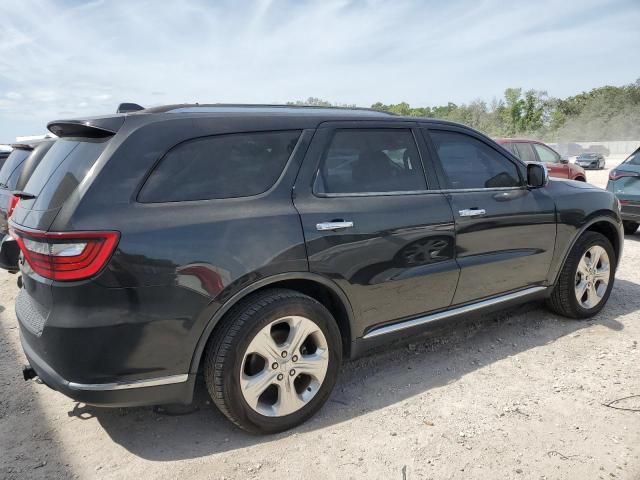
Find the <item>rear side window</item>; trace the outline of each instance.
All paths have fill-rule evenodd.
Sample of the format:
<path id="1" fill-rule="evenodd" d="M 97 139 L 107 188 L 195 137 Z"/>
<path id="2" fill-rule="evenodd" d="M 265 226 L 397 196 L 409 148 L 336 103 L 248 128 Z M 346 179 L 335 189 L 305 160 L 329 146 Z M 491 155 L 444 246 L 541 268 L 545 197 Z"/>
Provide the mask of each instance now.
<path id="1" fill-rule="evenodd" d="M 9 184 L 8 186 L 10 176 L 17 178 L 17 175 L 11 175 L 18 172 L 21 166 L 31 152 L 31 150 L 19 149 L 14 149 L 6 160 L 0 171 L 0 184 L 5 186 L 7 188 L 14 189 Z"/>
<path id="2" fill-rule="evenodd" d="M 314 188 L 315 193 L 374 193 L 420 191 L 427 188 L 424 172 L 412 132 L 408 129 L 345 129 L 336 131 L 322 160 Z"/>
<path id="3" fill-rule="evenodd" d="M 516 152 L 515 144 L 510 142 L 508 143 L 501 144 L 504 148 L 514 155 L 519 157 L 517 150 Z"/>
<path id="4" fill-rule="evenodd" d="M 432 130 L 429 133 L 435 146 L 443 169 L 448 182 L 448 188 L 455 189 L 503 188 L 520 186 L 521 184 L 517 168 L 509 159 L 483 142 L 471 136 L 456 132 Z"/>
<path id="5" fill-rule="evenodd" d="M 559 155 L 549 148 L 543 145 L 538 144 L 534 144 L 534 147 L 537 152 L 541 162 L 548 163 L 558 163 L 560 159 Z"/>
<path id="6" fill-rule="evenodd" d="M 290 131 L 259 132 L 222 135 L 195 139 L 180 144 L 169 151 L 152 172 L 139 194 L 139 201 L 148 203 L 201 200 L 243 197 L 260 194 L 272 187 L 280 176 L 298 141 L 301 131 Z"/>
<path id="7" fill-rule="evenodd" d="M 531 145 L 532 144 L 520 142 L 515 144 L 516 148 L 518 152 L 518 158 L 525 162 L 538 162 L 538 158 L 536 156 Z"/>
<path id="8" fill-rule="evenodd" d="M 37 197 L 32 208 L 38 210 L 50 209 L 60 207 L 85 177 L 108 143 L 108 139 L 58 139 L 51 147 L 35 169 L 24 187 L 24 191 Z"/>

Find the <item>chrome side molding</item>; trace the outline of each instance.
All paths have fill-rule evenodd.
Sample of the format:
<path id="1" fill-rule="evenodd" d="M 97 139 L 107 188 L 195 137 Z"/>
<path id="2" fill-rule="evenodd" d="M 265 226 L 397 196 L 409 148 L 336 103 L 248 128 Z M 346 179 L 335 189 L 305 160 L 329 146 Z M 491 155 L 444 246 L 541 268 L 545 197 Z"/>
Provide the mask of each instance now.
<path id="1" fill-rule="evenodd" d="M 539 286 L 528 288 L 507 294 L 495 297 L 445 311 L 424 316 L 396 323 L 375 328 L 361 338 L 368 339 L 380 336 L 444 319 L 484 308 L 524 297 L 544 291 L 548 287 Z"/>

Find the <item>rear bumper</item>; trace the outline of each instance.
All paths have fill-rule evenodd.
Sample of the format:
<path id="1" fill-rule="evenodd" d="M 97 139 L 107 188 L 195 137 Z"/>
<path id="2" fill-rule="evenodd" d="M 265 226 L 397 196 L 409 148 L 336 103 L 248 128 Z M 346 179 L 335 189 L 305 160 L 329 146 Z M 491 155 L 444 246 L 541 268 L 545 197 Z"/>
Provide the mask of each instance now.
<path id="1" fill-rule="evenodd" d="M 192 402 L 195 374 L 188 374 L 131 381 L 124 383 L 109 383 L 91 384 L 75 383 L 65 379 L 60 375 L 33 350 L 23 336 L 21 336 L 22 347 L 30 365 L 46 385 L 76 401 L 97 406 L 112 407 L 126 407 L 148 405 L 156 405 L 178 403 L 187 404 Z"/>
<path id="2" fill-rule="evenodd" d="M 18 263 L 20 250 L 16 241 L 9 235 L 3 235 L 0 241 L 0 268 L 7 270 L 13 273 L 17 272 L 19 269 Z"/>

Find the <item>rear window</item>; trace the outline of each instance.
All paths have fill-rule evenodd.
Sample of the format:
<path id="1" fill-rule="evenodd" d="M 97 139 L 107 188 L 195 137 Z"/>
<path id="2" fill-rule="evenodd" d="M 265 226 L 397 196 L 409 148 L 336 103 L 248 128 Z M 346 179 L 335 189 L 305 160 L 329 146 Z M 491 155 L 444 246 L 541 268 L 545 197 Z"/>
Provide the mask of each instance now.
<path id="1" fill-rule="evenodd" d="M 624 161 L 625 164 L 636 165 L 640 165 L 640 149 L 638 149 L 629 157 Z"/>
<path id="2" fill-rule="evenodd" d="M 260 194 L 272 187 L 280 176 L 298 141 L 301 131 L 286 131 L 260 132 L 222 135 L 200 138 L 181 143 L 169 151 L 152 172 L 141 191 L 138 201 L 147 203 L 185 201 L 244 197 Z"/>
<path id="3" fill-rule="evenodd" d="M 35 203 L 32 208 L 37 210 L 57 208 L 62 205 L 87 174 L 108 143 L 108 139 L 59 139 L 51 147 L 34 171 L 24 188 L 25 192 L 36 196 Z"/>
<path id="4" fill-rule="evenodd" d="M 4 164 L 0 170 L 0 184 L 6 188 L 11 187 L 7 185 L 9 179 L 16 170 L 20 167 L 31 152 L 31 150 L 19 149 L 14 149 L 6 160 Z"/>

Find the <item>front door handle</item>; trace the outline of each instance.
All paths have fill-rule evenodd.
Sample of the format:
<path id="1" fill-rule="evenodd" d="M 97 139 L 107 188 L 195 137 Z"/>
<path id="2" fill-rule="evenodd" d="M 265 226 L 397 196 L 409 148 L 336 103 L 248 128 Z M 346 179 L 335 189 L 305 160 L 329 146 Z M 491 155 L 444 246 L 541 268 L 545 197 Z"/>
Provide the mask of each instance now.
<path id="1" fill-rule="evenodd" d="M 355 224 L 351 221 L 335 221 L 333 222 L 324 222 L 316 224 L 316 229 L 319 231 L 326 231 L 339 230 L 343 229 L 352 228 Z"/>
<path id="2" fill-rule="evenodd" d="M 485 209 L 471 208 L 473 209 L 467 209 L 459 210 L 459 215 L 462 217 L 471 217 L 476 216 L 483 215 L 487 214 Z"/>

